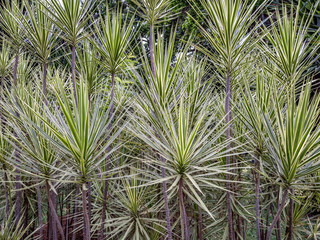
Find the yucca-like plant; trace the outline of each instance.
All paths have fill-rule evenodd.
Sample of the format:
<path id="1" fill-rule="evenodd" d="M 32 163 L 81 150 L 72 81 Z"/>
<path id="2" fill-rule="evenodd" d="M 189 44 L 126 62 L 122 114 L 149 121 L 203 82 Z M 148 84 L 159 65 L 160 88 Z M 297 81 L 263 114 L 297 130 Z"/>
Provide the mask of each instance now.
<path id="1" fill-rule="evenodd" d="M 53 0 L 11 1 L 3 0 L 0 8 L 1 46 L 0 56 L 1 98 L 0 155 L 1 179 L 1 233 L 5 239 L 37 238 L 60 239 L 192 239 L 270 239 L 275 229 L 275 239 L 317 239 L 319 234 L 318 205 L 319 166 L 318 93 L 310 85 L 317 68 L 318 32 L 308 30 L 313 12 L 303 14 L 304 5 L 287 7 L 278 3 L 267 5 L 265 0 L 202 0 L 198 3 L 162 0 L 137 0 L 119 3 L 115 11 L 108 11 L 116 2 Z M 204 38 L 200 46 L 193 37 L 183 43 L 177 43 L 174 26 L 168 39 L 165 31 L 173 22 L 183 29 L 191 24 L 185 16 L 191 7 L 199 13 L 196 24 Z M 124 14 L 131 6 L 136 8 L 132 18 Z M 140 32 L 142 38 L 141 45 L 132 45 Z M 183 6 L 184 13 L 176 15 L 178 6 Z M 63 49 L 71 47 L 72 57 Z M 260 14 L 260 10 L 268 10 L 270 14 Z M 138 51 L 143 53 L 137 57 L 131 53 Z M 20 226 L 27 227 L 31 223 L 32 227 L 24 231 Z M 53 60 L 54 51 L 61 56 Z M 156 28 L 165 30 L 154 34 Z M 150 27 L 150 32 L 145 32 L 145 26 Z M 177 15 L 180 20 L 171 22 Z M 145 36 L 149 37 L 148 48 Z M 308 2 L 308 9 L 314 8 Z"/>
<path id="2" fill-rule="evenodd" d="M 0 8 L 0 22 L 1 26 L 5 33 L 5 35 L 13 50 L 14 58 L 15 58 L 13 68 L 12 77 L 13 85 L 16 89 L 18 82 L 18 65 L 19 61 L 20 53 L 23 43 L 23 29 L 19 22 L 23 13 L 23 3 L 19 5 L 19 1 L 15 0 L 13 1 L 5 0 L 3 7 Z M 15 215 L 16 225 L 19 221 L 21 216 L 22 206 L 22 202 L 21 179 L 19 171 L 17 169 L 16 176 L 16 194 Z"/>
<path id="3" fill-rule="evenodd" d="M 17 223 L 14 218 L 14 213 L 15 212 L 11 211 L 8 218 L 4 223 L 0 225 L 0 240 L 18 240 L 22 239 L 30 227 L 30 225 L 29 225 L 25 228 L 23 227 L 23 223 L 21 218 Z"/>
<path id="4" fill-rule="evenodd" d="M 228 127 L 226 131 L 227 141 L 232 137 L 232 125 L 230 124 L 232 120 L 232 112 L 231 108 L 232 100 L 232 90 L 237 84 L 238 75 L 246 68 L 247 58 L 252 51 L 258 38 L 252 38 L 257 27 L 257 10 L 253 10 L 257 1 L 237 0 L 214 0 L 212 1 L 202 0 L 201 3 L 205 13 L 196 8 L 201 18 L 203 18 L 209 29 L 206 29 L 198 23 L 199 28 L 205 37 L 211 49 L 200 48 L 200 50 L 208 56 L 215 64 L 215 66 L 221 74 L 226 91 L 225 106 L 225 116 Z M 234 240 L 235 236 L 233 225 L 234 224 L 230 189 L 231 191 L 230 175 L 227 175 L 227 207 L 229 239 Z M 226 165 L 232 164 L 228 155 Z M 250 27 L 255 24 L 255 28 Z M 227 147 L 232 148 L 231 145 Z"/>
<path id="5" fill-rule="evenodd" d="M 71 46 L 72 50 L 72 58 L 71 63 L 72 73 L 73 93 L 75 97 L 76 104 L 77 104 L 76 69 L 76 47 L 78 43 L 87 37 L 86 32 L 86 28 L 88 27 L 88 23 L 91 16 L 90 12 L 93 6 L 94 0 L 83 1 L 79 0 L 70 1 L 68 0 L 41 0 L 42 5 L 47 11 L 46 13 L 48 17 L 50 17 L 57 28 L 58 27 L 61 31 L 61 37 Z"/>
<path id="6" fill-rule="evenodd" d="M 111 75 L 110 109 L 109 116 L 113 115 L 114 109 L 114 98 L 115 80 L 116 74 L 123 73 L 129 68 L 129 59 L 127 56 L 130 49 L 130 45 L 134 32 L 132 31 L 134 20 L 133 16 L 127 24 L 126 20 L 123 24 L 121 17 L 122 15 L 122 10 L 118 10 L 112 14 L 110 14 L 107 7 L 107 13 L 105 19 L 101 16 L 98 22 L 94 26 L 96 37 L 93 42 L 99 54 L 100 60 L 99 62 L 104 71 Z M 101 221 L 100 240 L 104 239 L 104 226 L 106 206 L 106 202 L 108 186 L 108 181 L 106 180 L 105 184 L 103 205 Z M 108 170 L 110 166 L 109 158 L 106 161 L 106 170 Z M 112 126 L 112 122 L 110 122 L 108 128 L 109 130 Z M 106 137 L 110 139 L 110 136 Z M 111 151 L 108 148 L 107 151 Z"/>
<path id="7" fill-rule="evenodd" d="M 261 183 L 260 175 L 261 169 L 264 169 L 264 164 L 263 159 L 267 156 L 264 135 L 266 130 L 261 117 L 261 113 L 268 113 L 270 117 L 270 121 L 274 121 L 274 112 L 271 103 L 272 95 L 272 88 L 277 82 L 272 77 L 268 77 L 267 73 L 260 69 L 256 70 L 261 72 L 258 74 L 254 74 L 255 80 L 251 82 L 245 79 L 243 91 L 240 98 L 241 102 L 239 106 L 236 110 L 240 117 L 239 118 L 244 124 L 245 132 L 248 131 L 248 134 L 246 134 L 244 139 L 248 141 L 246 148 L 252 152 L 254 164 L 255 192 L 255 203 L 256 225 L 257 238 L 262 239 L 263 234 L 261 214 L 260 199 L 261 188 L 260 181 Z M 283 94 L 278 94 L 277 99 L 280 105 L 284 104 L 285 99 Z"/>
<path id="8" fill-rule="evenodd" d="M 174 191 L 178 198 L 181 211 L 180 214 L 183 224 L 182 226 L 184 239 L 190 239 L 188 218 L 184 202 L 186 198 L 198 205 L 205 210 L 208 215 L 213 217 L 203 200 L 203 188 L 214 188 L 225 189 L 218 183 L 221 179 L 217 175 L 226 173 L 226 168 L 219 166 L 219 159 L 228 154 L 223 150 L 229 142 L 225 141 L 219 144 L 218 140 L 223 134 L 225 129 L 221 126 L 221 122 L 214 124 L 215 120 L 214 115 L 210 117 L 203 112 L 199 112 L 194 122 L 189 122 L 190 106 L 181 99 L 181 100 L 173 105 L 173 109 L 157 109 L 153 111 L 156 117 L 152 117 L 149 109 L 138 108 L 139 110 L 147 120 L 137 119 L 139 125 L 133 128 L 139 130 L 134 134 L 140 138 L 149 146 L 158 152 L 167 161 L 161 162 L 152 156 L 148 156 L 151 165 L 158 165 L 164 167 L 168 174 L 166 178 L 157 181 L 171 180 L 170 190 Z M 203 109 L 207 108 L 204 104 Z"/>
<path id="9" fill-rule="evenodd" d="M 99 61 L 97 59 L 98 52 L 96 48 L 87 40 L 83 42 L 83 50 L 77 52 L 77 56 L 78 60 L 76 66 L 77 71 L 84 77 L 87 86 L 88 92 L 89 102 L 93 99 L 95 94 L 99 95 L 100 91 L 99 91 L 101 86 L 104 82 L 102 81 L 103 77 L 102 79 L 103 68 L 99 65 Z"/>
<path id="10" fill-rule="evenodd" d="M 304 78 L 311 75 L 314 70 L 311 66 L 318 59 L 317 54 L 319 47 L 319 36 L 318 32 L 314 33 L 310 36 L 309 33 L 308 28 L 312 19 L 313 13 L 311 13 L 308 17 L 301 19 L 297 18 L 293 9 L 293 5 L 291 5 L 291 9 L 289 11 L 287 7 L 282 7 L 282 12 L 279 10 L 276 11 L 276 17 L 274 22 L 270 16 L 271 24 L 271 28 L 266 30 L 266 40 L 262 50 L 272 64 L 267 63 L 265 67 L 270 73 L 274 75 L 280 83 L 287 85 L 295 85 L 307 80 Z M 296 11 L 300 11 L 299 4 Z"/>
<path id="11" fill-rule="evenodd" d="M 23 29 L 20 23 L 21 17 L 23 13 L 23 4 L 21 4 L 16 0 L 13 1 L 5 0 L 4 5 L 0 10 L 1 27 L 2 27 L 6 34 L 6 38 L 8 39 L 8 43 L 10 43 L 14 52 L 15 60 L 13 68 L 13 81 L 15 87 L 17 84 L 17 71 L 19 60 L 19 56 L 22 45 L 23 39 Z"/>
<path id="12" fill-rule="evenodd" d="M 151 186 L 144 186 L 144 176 L 139 177 L 141 174 L 130 171 L 128 176 L 123 176 L 124 179 L 119 182 L 114 187 L 115 192 L 114 199 L 111 204 L 109 212 L 110 216 L 114 216 L 114 217 L 107 219 L 105 225 L 107 229 L 111 229 L 107 235 L 108 239 L 150 239 L 148 240 L 155 239 L 152 235 L 160 236 L 162 235 L 163 227 L 163 220 L 157 218 L 158 209 L 156 189 Z"/>
<path id="13" fill-rule="evenodd" d="M 279 185 L 283 190 L 281 204 L 268 230 L 266 239 L 269 240 L 273 229 L 281 214 L 289 194 L 290 193 L 289 229 L 289 234 L 288 239 L 293 239 L 292 232 L 293 234 L 293 206 L 294 190 L 297 189 L 307 187 L 313 173 L 317 172 L 320 166 L 318 159 L 320 146 L 318 141 L 320 133 L 320 128 L 316 125 L 319 112 L 318 107 L 320 99 L 318 95 L 310 101 L 311 88 L 309 83 L 303 90 L 300 95 L 298 104 L 296 104 L 295 97 L 291 95 L 287 96 L 287 104 L 284 108 L 274 96 L 272 103 L 275 113 L 275 121 L 272 121 L 269 113 L 261 113 L 263 117 L 263 123 L 266 130 L 265 134 L 266 148 L 270 155 L 271 167 L 280 180 Z M 273 93 L 275 97 L 278 91 L 274 88 Z"/>
<path id="14" fill-rule="evenodd" d="M 81 79 L 78 94 L 78 107 L 75 107 L 75 100 L 74 96 L 70 99 L 63 87 L 61 80 L 57 80 L 59 88 L 59 94 L 57 91 L 56 95 L 61 112 L 57 116 L 47 109 L 48 119 L 42 118 L 43 124 L 46 124 L 55 138 L 45 135 L 61 152 L 70 156 L 70 162 L 72 169 L 70 174 L 81 188 L 82 196 L 82 202 L 84 222 L 84 239 L 90 239 L 90 221 L 87 206 L 87 196 L 88 184 L 94 177 L 94 173 L 96 169 L 104 160 L 106 156 L 111 154 L 116 150 L 116 146 L 110 147 L 112 143 L 117 137 L 122 128 L 115 132 L 113 128 L 107 128 L 110 123 L 114 118 L 114 114 L 109 116 L 110 108 L 106 107 L 102 99 L 98 97 L 91 112 L 89 106 L 88 92 L 86 86 Z M 108 139 L 104 138 L 105 135 L 110 135 Z M 110 151 L 106 152 L 109 147 Z"/>
<path id="15" fill-rule="evenodd" d="M 156 25 L 161 23 L 175 18 L 177 14 L 176 13 L 172 11 L 175 7 L 170 7 L 170 1 L 168 0 L 133 0 L 133 1 L 141 11 L 139 12 L 138 12 L 143 19 L 148 23 L 150 27 L 149 40 L 150 60 L 151 64 L 151 69 L 154 76 L 155 74 L 155 68 L 154 57 L 155 59 L 154 50 L 155 43 L 154 38 L 154 28 Z"/>
<path id="16" fill-rule="evenodd" d="M 217 179 L 212 176 L 226 173 L 226 168 L 219 166 L 219 159 L 227 155 L 223 150 L 229 142 L 223 140 L 220 146 L 218 141 L 224 133 L 225 127 L 220 123 L 224 120 L 217 121 L 215 114 L 208 114 L 215 111 L 213 106 L 216 102 L 201 95 L 201 81 L 203 75 L 200 64 L 199 68 L 193 67 L 191 58 L 190 69 L 181 68 L 185 53 L 185 49 L 177 56 L 175 65 L 171 66 L 171 60 L 173 56 L 173 49 L 174 41 L 169 42 L 167 48 L 160 38 L 155 53 L 155 68 L 156 78 L 152 77 L 152 69 L 146 64 L 144 69 L 150 77 L 151 83 L 139 82 L 143 95 L 138 98 L 137 111 L 139 115 L 134 118 L 135 122 L 130 129 L 139 138 L 159 154 L 161 161 L 153 154 L 147 157 L 151 166 L 157 165 L 167 173 L 155 182 L 171 182 L 170 188 L 179 199 L 180 213 L 184 239 L 190 239 L 189 223 L 186 210 L 185 199 L 190 200 L 206 211 L 209 216 L 213 216 L 202 199 L 202 188 L 216 187 L 222 189 Z M 206 174 L 202 173 L 207 168 Z M 208 90 L 211 86 L 205 86 Z"/>
<path id="17" fill-rule="evenodd" d="M 14 167 L 16 162 L 18 162 L 20 171 L 30 176 L 37 181 L 37 186 L 36 186 L 38 198 L 37 206 L 38 208 L 38 216 L 39 220 L 40 236 L 43 237 L 42 220 L 42 212 L 40 186 L 44 182 L 51 215 L 53 216 L 53 221 L 51 223 L 53 235 L 57 237 L 57 227 L 62 239 L 64 239 L 64 233 L 53 202 L 51 187 L 54 188 L 54 178 L 57 173 L 61 175 L 62 166 L 54 148 L 50 141 L 47 138 L 47 136 L 54 137 L 49 127 L 42 123 L 42 119 L 38 115 L 46 116 L 43 107 L 42 95 L 37 85 L 35 92 L 31 83 L 26 86 L 23 86 L 19 92 L 19 99 L 12 96 L 9 99 L 13 100 L 13 102 L 9 102 L 3 105 L 7 112 L 7 119 L 11 119 L 6 125 L 15 131 L 15 135 L 11 136 L 10 141 L 17 147 L 19 155 L 19 161 L 11 156 L 7 157 L 7 161 L 10 162 Z M 39 178 L 42 182 L 38 182 Z"/>
<path id="18" fill-rule="evenodd" d="M 54 49 L 56 41 L 57 41 L 59 32 L 58 32 L 51 19 L 49 18 L 45 8 L 37 1 L 34 3 L 25 3 L 26 12 L 25 16 L 21 16 L 21 24 L 23 28 L 25 34 L 26 40 L 31 51 L 29 52 L 33 53 L 42 66 L 43 75 L 42 82 L 42 89 L 45 103 L 47 103 L 47 66 L 50 59 L 51 54 Z"/>
<path id="19" fill-rule="evenodd" d="M 159 40 L 155 52 L 154 71 L 152 65 L 148 64 L 148 57 L 145 50 L 143 56 L 144 60 L 143 65 L 143 70 L 141 75 L 137 72 L 132 71 L 137 84 L 144 96 L 139 100 L 142 106 L 146 104 L 145 107 L 149 108 L 150 113 L 159 108 L 165 108 L 173 102 L 175 101 L 175 97 L 181 93 L 183 79 L 179 79 L 181 66 L 185 55 L 186 55 L 187 47 L 183 48 L 180 55 L 177 58 L 174 66 L 170 66 L 174 56 L 174 35 L 173 31 L 167 44 L 162 36 Z M 172 239 L 172 233 L 170 215 L 167 192 L 167 184 L 165 179 L 162 183 L 164 202 L 166 217 L 167 230 L 168 234 L 168 239 Z M 160 165 L 162 178 L 166 179 L 166 172 L 164 167 Z M 163 163 L 167 160 L 159 154 L 160 159 Z"/>

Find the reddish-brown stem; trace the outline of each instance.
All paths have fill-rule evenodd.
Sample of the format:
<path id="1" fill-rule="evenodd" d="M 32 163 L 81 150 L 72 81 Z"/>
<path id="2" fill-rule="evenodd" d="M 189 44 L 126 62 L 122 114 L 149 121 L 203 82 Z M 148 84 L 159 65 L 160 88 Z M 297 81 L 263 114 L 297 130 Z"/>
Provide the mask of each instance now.
<path id="1" fill-rule="evenodd" d="M 170 212 L 168 200 L 167 189 L 167 185 L 166 181 L 163 181 L 162 183 L 163 191 L 164 201 L 166 217 L 166 223 L 168 235 L 168 240 L 172 240 L 172 231 L 170 217 Z M 166 175 L 164 167 L 161 166 L 161 173 L 163 180 L 166 176 Z M 166 160 L 163 157 L 162 156 L 161 159 L 161 160 L 164 165 Z"/>
<path id="2" fill-rule="evenodd" d="M 286 189 L 283 194 L 281 204 L 279 208 L 278 209 L 277 213 L 272 222 L 272 223 L 268 229 L 267 233 L 266 240 L 270 240 L 272 231 L 276 224 L 279 219 L 283 209 L 284 209 L 285 204 L 287 197 L 288 193 L 288 189 Z"/>
<path id="3" fill-rule="evenodd" d="M 291 189 L 291 196 L 289 204 L 289 214 L 288 218 L 289 216 L 288 231 L 288 240 L 293 240 L 293 218 L 294 206 L 294 202 L 293 197 L 294 191 L 295 190 Z"/>
<path id="4" fill-rule="evenodd" d="M 198 232 L 199 230 L 198 234 L 198 238 L 199 240 L 203 240 L 203 227 L 202 212 L 201 208 L 198 204 L 198 229 L 199 227 Z"/>
<path id="5" fill-rule="evenodd" d="M 88 182 L 88 193 L 87 191 L 88 197 L 88 211 L 89 219 L 91 222 L 92 210 L 92 196 L 91 191 L 92 185 L 91 187 L 91 182 Z"/>
<path id="6" fill-rule="evenodd" d="M 256 156 L 255 161 L 255 202 L 256 220 L 256 226 L 257 240 L 261 240 L 261 231 L 260 222 L 261 224 L 260 217 L 260 204 L 259 200 L 260 192 L 260 163 L 259 158 L 260 157 Z"/>
<path id="7" fill-rule="evenodd" d="M 72 240 L 76 240 L 76 233 L 77 235 L 76 230 L 77 222 L 78 206 L 78 202 L 77 204 L 78 197 L 77 197 L 79 193 L 79 188 L 77 184 L 76 186 L 76 200 L 74 206 L 74 212 L 72 220 L 73 228 Z"/>
<path id="8" fill-rule="evenodd" d="M 184 239 L 186 240 L 190 240 L 190 235 L 188 223 L 188 219 L 186 211 L 184 202 L 183 185 L 183 181 L 182 176 L 179 181 L 179 190 L 178 190 L 180 206 L 181 210 L 181 215 L 183 224 L 184 234 Z"/>
<path id="9" fill-rule="evenodd" d="M 88 213 L 87 204 L 87 189 L 86 191 L 85 186 L 83 186 L 82 189 L 82 197 L 83 213 L 84 221 L 83 238 L 85 240 L 90 240 L 90 222 Z"/>
<path id="10" fill-rule="evenodd" d="M 40 186 L 38 182 L 38 181 L 37 179 L 37 184 L 36 188 L 37 198 L 38 214 L 39 222 L 39 226 L 40 230 L 39 231 L 40 235 L 38 235 L 42 238 L 44 237 L 43 234 L 43 228 L 42 211 L 42 204 L 41 195 Z"/>
<path id="11" fill-rule="evenodd" d="M 55 225 L 56 223 L 58 230 L 59 231 L 61 240 L 65 240 L 64 233 L 63 229 L 59 220 L 59 218 L 57 214 L 56 209 L 53 202 L 51 197 L 50 194 L 50 187 L 47 179 L 46 182 L 46 186 L 47 198 L 48 198 L 51 215 L 53 219 Z M 57 233 L 52 233 L 55 234 Z"/>

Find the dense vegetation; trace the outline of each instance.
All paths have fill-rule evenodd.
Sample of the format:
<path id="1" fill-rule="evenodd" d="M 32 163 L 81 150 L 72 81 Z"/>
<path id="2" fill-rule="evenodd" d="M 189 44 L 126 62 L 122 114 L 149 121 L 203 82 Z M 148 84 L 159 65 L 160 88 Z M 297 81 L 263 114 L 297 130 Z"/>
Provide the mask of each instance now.
<path id="1" fill-rule="evenodd" d="M 133 0 L 125 2 L 83 0 L 2 0 L 0 5 L 0 123 L 0 203 L 0 240 L 26 239 L 71 240 L 82 239 L 189 240 L 194 239 L 267 240 L 320 239 L 320 133 L 319 116 L 320 112 L 317 75 L 320 42 L 319 25 L 319 3 L 310 1 L 212 0 Z"/>

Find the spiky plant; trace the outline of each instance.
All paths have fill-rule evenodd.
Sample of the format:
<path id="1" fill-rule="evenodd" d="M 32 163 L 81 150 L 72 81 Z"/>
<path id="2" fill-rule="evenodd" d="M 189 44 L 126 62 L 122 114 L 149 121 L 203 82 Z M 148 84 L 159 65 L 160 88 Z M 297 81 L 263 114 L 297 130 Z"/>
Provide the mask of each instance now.
<path id="1" fill-rule="evenodd" d="M 46 14 L 61 31 L 62 33 L 61 37 L 71 46 L 72 56 L 71 64 L 72 72 L 73 93 L 75 97 L 75 104 L 77 104 L 76 69 L 76 47 L 79 42 L 86 38 L 86 29 L 91 16 L 90 12 L 94 4 L 94 0 L 90 0 L 82 2 L 81 0 L 76 0 L 72 1 L 66 0 L 51 0 L 53 1 L 43 0 L 45 1 L 40 1 L 43 7 L 47 10 Z"/>
<path id="2" fill-rule="evenodd" d="M 42 88 L 44 99 L 44 101 L 47 105 L 47 73 L 48 63 L 50 59 L 53 50 L 56 45 L 55 44 L 58 39 L 58 35 L 59 33 L 55 27 L 51 19 L 49 18 L 45 8 L 37 1 L 31 4 L 27 2 L 25 5 L 26 9 L 26 15 L 21 17 L 21 24 L 23 28 L 25 34 L 27 45 L 35 56 L 42 66 L 43 75 L 42 82 Z"/>
<path id="3" fill-rule="evenodd" d="M 291 198 L 289 206 L 293 206 L 294 190 L 300 188 L 304 185 L 307 186 L 309 182 L 308 178 L 312 178 L 312 173 L 317 172 L 320 166 L 318 159 L 320 146 L 318 141 L 320 130 L 316 124 L 319 113 L 318 106 L 320 100 L 319 96 L 314 97 L 310 102 L 310 94 L 311 88 L 309 83 L 301 93 L 298 103 L 297 105 L 294 96 L 289 95 L 285 109 L 274 96 L 272 103 L 275 113 L 275 122 L 271 121 L 269 113 L 261 113 L 266 131 L 265 137 L 266 143 L 266 147 L 270 154 L 270 166 L 277 175 L 280 180 L 279 185 L 283 190 L 281 204 L 268 230 L 266 238 L 268 240 L 271 238 L 271 233 L 285 206 L 289 193 Z M 289 210 L 289 232 L 293 233 L 292 226 L 293 212 Z M 274 94 L 277 94 L 277 90 L 273 89 Z M 288 235 L 289 239 L 292 239 L 292 235 Z"/>
<path id="4" fill-rule="evenodd" d="M 251 26 L 256 23 L 257 13 L 254 9 L 257 1 L 250 2 L 246 0 L 225 0 L 227 1 L 219 0 L 210 1 L 202 0 L 201 3 L 206 13 L 196 9 L 200 16 L 204 20 L 207 25 L 208 29 L 204 28 L 199 22 L 198 25 L 201 31 L 207 40 L 211 49 L 200 48 L 202 52 L 208 56 L 215 64 L 215 67 L 218 67 L 222 77 L 226 95 L 225 100 L 225 116 L 228 127 L 226 131 L 226 136 L 227 140 L 232 139 L 232 111 L 231 107 L 232 101 L 232 91 L 236 86 L 239 73 L 245 68 L 246 60 L 250 54 L 255 45 L 255 40 L 251 40 L 257 26 L 251 29 Z M 228 227 L 229 239 L 235 240 L 235 235 L 233 227 L 234 222 L 232 206 L 231 193 L 230 175 L 226 175 L 227 185 L 227 205 Z M 230 157 L 227 156 L 227 165 L 232 164 Z M 231 148 L 231 145 L 226 148 Z"/>

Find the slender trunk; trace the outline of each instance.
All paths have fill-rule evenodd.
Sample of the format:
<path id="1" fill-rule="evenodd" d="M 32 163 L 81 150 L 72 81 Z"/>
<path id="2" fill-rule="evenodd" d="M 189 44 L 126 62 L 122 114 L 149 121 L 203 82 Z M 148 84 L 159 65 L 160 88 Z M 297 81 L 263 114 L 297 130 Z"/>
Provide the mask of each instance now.
<path id="1" fill-rule="evenodd" d="M 63 229 L 59 220 L 59 218 L 56 211 L 54 204 L 52 201 L 50 194 L 50 187 L 47 179 L 46 182 L 46 188 L 47 198 L 48 198 L 51 215 L 54 221 L 54 224 L 56 224 L 58 228 L 58 230 L 60 234 L 61 240 L 65 240 Z"/>
<path id="2" fill-rule="evenodd" d="M 288 232 L 288 240 L 293 240 L 293 218 L 294 206 L 294 202 L 293 197 L 294 191 L 295 190 L 291 189 L 291 195 L 292 195 L 290 199 L 289 208 L 289 217 L 288 215 L 289 219 Z"/>
<path id="3" fill-rule="evenodd" d="M 285 202 L 288 194 L 288 190 L 286 189 L 283 194 L 281 203 L 280 207 L 279 207 L 275 217 L 272 222 L 271 226 L 268 229 L 267 233 L 266 240 L 270 240 L 272 231 L 276 224 L 280 216 L 285 205 Z"/>
<path id="4" fill-rule="evenodd" d="M 262 239 L 263 240 L 267 239 L 266 238 L 267 232 L 267 228 L 269 225 L 269 218 L 270 212 L 273 220 L 274 216 L 274 213 L 273 204 L 271 203 L 267 209 L 266 214 L 266 220 L 265 225 L 262 224 L 264 224 L 262 220 L 261 222 L 261 226 L 266 226 L 266 228 L 263 234 Z"/>
<path id="5" fill-rule="evenodd" d="M 25 206 L 24 215 L 24 229 L 26 229 L 28 225 L 28 218 L 29 206 L 28 202 L 27 193 L 28 192 L 24 191 L 24 208 Z M 24 238 L 27 238 L 28 234 L 28 231 L 26 231 L 23 235 Z"/>
<path id="6" fill-rule="evenodd" d="M 78 200 L 79 188 L 77 184 L 76 187 L 76 197 L 75 201 L 76 199 L 74 206 L 74 215 L 72 219 L 73 229 L 72 240 L 76 240 L 76 233 L 75 229 L 76 231 L 77 222 L 78 206 L 77 200 Z"/>
<path id="7" fill-rule="evenodd" d="M 43 89 L 43 95 L 45 104 L 48 105 L 47 100 L 47 86 L 46 88 L 47 82 L 47 65 L 45 61 L 43 64 L 43 87 L 42 85 Z"/>
<path id="8" fill-rule="evenodd" d="M 52 232 L 52 220 L 51 213 L 49 209 L 50 209 L 49 203 L 49 199 L 47 200 L 48 202 L 48 206 L 47 217 L 48 221 L 47 228 L 47 238 L 48 240 L 52 240 L 52 236 L 51 238 Z"/>
<path id="9" fill-rule="evenodd" d="M 255 169 L 256 167 L 255 174 L 255 201 L 256 219 L 256 224 L 257 240 L 261 240 L 261 236 L 260 219 L 260 205 L 259 201 L 260 189 L 260 157 L 256 157 L 255 160 Z"/>
<path id="10" fill-rule="evenodd" d="M 203 240 L 203 226 L 202 213 L 201 208 L 198 204 L 198 223 L 199 229 L 198 238 L 199 240 Z"/>
<path id="11" fill-rule="evenodd" d="M 87 207 L 87 192 L 85 184 L 82 188 L 82 197 L 83 213 L 84 221 L 83 238 L 85 240 L 90 240 L 90 222 Z"/>
<path id="12" fill-rule="evenodd" d="M 88 197 L 88 213 L 89 219 L 91 222 L 92 210 L 92 196 L 91 191 L 92 185 L 91 187 L 91 182 L 88 182 L 88 193 L 87 191 Z"/>
<path id="13" fill-rule="evenodd" d="M 276 226 L 277 224 L 276 235 L 276 240 L 281 240 L 281 223 L 279 218 L 277 222 Z M 277 208 L 280 208 L 280 190 L 279 188 L 277 199 Z"/>
<path id="14" fill-rule="evenodd" d="M 63 191 L 64 193 L 63 189 L 62 192 L 61 190 L 59 195 L 58 193 L 58 201 L 57 205 L 61 204 L 60 205 L 60 222 L 63 227 L 64 222 L 63 224 L 63 217 L 64 203 L 63 198 L 64 200 L 64 195 Z M 61 194 L 61 199 L 60 197 Z"/>
<path id="15" fill-rule="evenodd" d="M 178 189 L 179 199 L 180 205 L 182 218 L 184 233 L 184 239 L 186 240 L 190 240 L 190 235 L 188 223 L 188 219 L 185 207 L 184 201 L 183 186 L 183 182 L 182 178 L 180 178 L 179 183 L 179 191 Z"/>
<path id="16" fill-rule="evenodd" d="M 100 238 L 98 239 L 103 240 L 104 238 L 104 224 L 106 216 L 106 206 L 108 191 L 108 179 L 105 179 L 104 192 L 103 199 L 103 203 L 101 217 L 100 236 Z M 115 77 L 115 73 L 112 73 L 111 80 L 112 80 L 111 84 L 110 107 L 109 118 L 110 120 L 113 114 L 114 104 L 114 97 Z M 106 169 L 107 173 L 110 167 L 110 164 L 109 159 L 110 161 L 110 157 L 108 154 L 106 161 Z M 107 128 L 109 130 L 110 130 L 112 126 L 112 122 L 111 120 Z M 108 133 L 107 140 L 107 142 L 110 138 L 110 135 Z M 110 151 L 110 147 L 109 146 L 107 150 L 108 152 Z"/>
<path id="17" fill-rule="evenodd" d="M 66 222 L 65 232 L 66 240 L 70 239 L 69 238 L 69 225 L 70 209 L 70 204 L 68 200 L 66 202 L 66 208 L 67 214 L 66 212 L 66 217 L 65 224 Z"/>
<path id="18" fill-rule="evenodd" d="M 225 106 L 226 124 L 228 125 L 226 131 L 226 141 L 230 141 L 231 138 L 231 125 L 230 123 L 232 119 L 231 110 L 231 79 L 229 71 L 227 74 L 226 85 L 226 93 Z M 228 225 L 229 239 L 231 240 L 235 240 L 235 238 L 233 226 L 233 214 L 231 202 L 231 192 L 230 194 L 231 189 L 230 178 L 230 174 L 226 174 L 226 178 L 227 182 L 226 184 L 227 190 L 227 213 Z M 226 156 L 226 164 L 229 171 L 230 169 L 230 156 Z M 227 152 L 231 147 L 231 146 L 230 142 L 229 142 L 227 146 Z"/>
<path id="19" fill-rule="evenodd" d="M 58 224 L 53 215 L 54 214 L 51 214 L 52 232 L 52 239 L 54 240 L 58 240 L 57 224 Z M 51 200 L 53 204 L 54 208 L 54 212 L 56 212 L 58 216 L 57 208 L 56 210 L 56 196 L 54 192 L 52 190 L 50 193 Z M 59 219 L 58 220 L 59 222 Z"/>
<path id="20" fill-rule="evenodd" d="M 51 214 L 51 218 L 52 234 L 52 239 L 54 240 L 58 240 L 57 225 L 57 223 L 55 219 L 54 218 L 53 214 Z M 55 206 L 55 193 L 52 191 L 50 191 L 50 197 L 53 204 L 53 206 Z M 54 212 L 56 212 L 56 208 L 54 207 Z"/>
<path id="21" fill-rule="evenodd" d="M 76 107 L 78 108 L 77 94 L 76 87 L 76 76 L 75 65 L 76 51 L 76 47 L 74 43 L 72 46 L 72 77 L 73 89 L 75 101 Z"/>
<path id="22" fill-rule="evenodd" d="M 40 227 L 39 234 L 40 238 L 41 238 L 45 237 L 43 235 L 43 227 L 42 212 L 42 208 L 41 193 L 39 184 L 37 184 L 36 188 L 37 198 L 38 213 L 39 223 L 39 229 Z M 38 183 L 38 179 L 37 182 Z"/>
<path id="23" fill-rule="evenodd" d="M 167 185 L 166 181 L 163 181 L 162 183 L 163 191 L 164 201 L 166 217 L 166 223 L 168 235 L 168 240 L 172 240 L 172 229 L 170 219 L 170 211 L 168 201 L 167 189 Z M 163 180 L 166 176 L 164 167 L 161 167 L 161 172 Z M 162 157 L 161 158 L 161 159 L 164 164 L 166 160 Z"/>
<path id="24" fill-rule="evenodd" d="M 154 78 L 156 75 L 155 70 L 155 66 L 154 49 L 154 42 L 153 37 L 154 27 L 152 23 L 150 26 L 149 46 L 150 52 L 150 54 L 151 68 L 153 76 Z"/>

